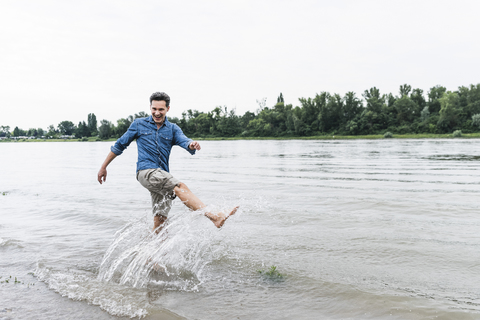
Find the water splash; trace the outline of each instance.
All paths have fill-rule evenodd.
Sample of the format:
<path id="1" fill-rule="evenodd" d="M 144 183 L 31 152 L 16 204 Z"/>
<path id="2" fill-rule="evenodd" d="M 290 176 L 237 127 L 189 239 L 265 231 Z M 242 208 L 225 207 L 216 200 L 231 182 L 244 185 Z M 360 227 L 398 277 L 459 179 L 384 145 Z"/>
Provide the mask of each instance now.
<path id="1" fill-rule="evenodd" d="M 41 281 L 45 282 L 49 288 L 70 299 L 80 301 L 84 300 L 94 305 L 98 305 L 103 310 L 114 316 L 124 316 L 141 318 L 147 315 L 148 311 L 151 307 L 142 290 L 128 289 L 123 286 L 112 284 L 105 284 L 92 278 L 88 273 L 84 274 L 58 269 L 54 267 L 47 267 L 43 262 L 38 262 L 35 271 L 35 276 Z"/>
<path id="2" fill-rule="evenodd" d="M 203 273 L 208 265 L 224 256 L 227 250 L 222 235 L 204 215 L 204 211 L 197 211 L 193 212 L 185 210 L 183 213 L 171 215 L 163 229 L 157 234 L 151 231 L 151 221 L 145 217 L 139 220 L 131 222 L 117 232 L 100 265 L 99 272 L 97 279 L 106 282 L 112 282 L 137 288 L 144 288 L 148 286 L 154 286 L 162 289 L 188 291 L 198 291 L 198 286 L 209 277 Z M 223 208 L 209 206 L 206 210 L 220 210 Z"/>
<path id="3" fill-rule="evenodd" d="M 156 300 L 166 291 L 197 292 L 208 289 L 202 285 L 206 283 L 218 283 L 218 269 L 230 270 L 233 259 L 237 259 L 241 233 L 235 231 L 238 227 L 234 220 L 241 219 L 242 213 L 253 211 L 261 200 L 251 201 L 247 206 L 247 200 L 241 196 L 233 202 L 240 205 L 243 210 L 239 210 L 222 229 L 217 229 L 209 219 L 205 217 L 203 211 L 190 211 L 182 206 L 174 206 L 165 226 L 158 235 L 152 232 L 153 221 L 150 211 L 140 218 L 130 221 L 115 233 L 114 239 L 108 247 L 100 263 L 93 261 L 86 267 L 84 261 L 73 267 L 69 261 L 66 266 L 52 261 L 48 258 L 38 261 L 35 273 L 39 280 L 45 282 L 49 288 L 73 300 L 84 300 L 116 316 L 143 317 L 154 311 L 165 310 L 163 304 L 156 304 Z M 205 209 L 213 212 L 226 210 L 234 207 L 229 200 L 215 199 L 222 205 L 211 205 Z"/>

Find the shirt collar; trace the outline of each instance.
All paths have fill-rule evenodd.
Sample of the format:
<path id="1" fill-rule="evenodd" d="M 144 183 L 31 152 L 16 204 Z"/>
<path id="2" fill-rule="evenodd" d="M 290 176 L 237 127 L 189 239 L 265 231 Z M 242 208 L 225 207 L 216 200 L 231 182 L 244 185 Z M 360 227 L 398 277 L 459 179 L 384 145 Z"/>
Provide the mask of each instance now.
<path id="1" fill-rule="evenodd" d="M 150 117 L 145 118 L 146 121 L 152 124 L 156 124 L 155 123 L 153 119 L 152 115 L 148 116 Z"/>

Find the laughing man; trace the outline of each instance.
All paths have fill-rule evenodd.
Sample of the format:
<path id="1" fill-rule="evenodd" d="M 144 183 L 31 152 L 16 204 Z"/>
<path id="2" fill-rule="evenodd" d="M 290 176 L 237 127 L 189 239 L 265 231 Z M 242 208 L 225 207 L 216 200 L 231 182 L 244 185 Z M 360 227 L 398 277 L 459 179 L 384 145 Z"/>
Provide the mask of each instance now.
<path id="1" fill-rule="evenodd" d="M 170 108 L 170 98 L 165 92 L 154 92 L 150 98 L 151 117 L 135 119 L 125 134 L 116 141 L 101 167 L 98 173 L 98 180 L 100 184 L 106 181 L 107 173 L 106 169 L 110 162 L 123 152 L 135 138 L 138 150 L 137 179 L 151 193 L 154 224 L 153 230 L 158 233 L 164 225 L 171 207 L 173 199 L 178 196 L 185 205 L 192 210 L 200 210 L 207 207 L 186 185 L 175 178 L 169 172 L 169 158 L 172 146 L 177 145 L 183 148 L 192 154 L 201 149 L 200 145 L 197 141 L 193 141 L 185 136 L 179 126 L 168 121 L 166 115 Z M 229 212 L 205 212 L 205 216 L 209 218 L 217 228 L 222 227 L 228 217 L 234 214 L 238 207 L 236 207 Z"/>

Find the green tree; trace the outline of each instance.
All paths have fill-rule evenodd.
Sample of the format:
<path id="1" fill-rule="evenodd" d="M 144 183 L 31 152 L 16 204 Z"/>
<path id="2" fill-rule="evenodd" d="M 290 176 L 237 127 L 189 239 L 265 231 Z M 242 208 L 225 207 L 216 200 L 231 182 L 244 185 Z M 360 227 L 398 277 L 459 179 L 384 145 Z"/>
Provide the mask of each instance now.
<path id="1" fill-rule="evenodd" d="M 121 137 L 128 129 L 133 121 L 134 121 L 133 116 L 130 115 L 130 116 L 126 118 L 122 118 L 117 120 L 117 125 L 115 128 L 115 134 L 117 137 Z"/>
<path id="2" fill-rule="evenodd" d="M 27 135 L 27 131 L 26 131 L 22 129 L 18 128 L 18 126 L 16 126 L 13 131 L 12 134 L 14 137 L 25 136 Z"/>
<path id="3" fill-rule="evenodd" d="M 407 84 L 403 84 L 405 85 L 401 85 L 400 87 L 399 94 L 400 92 L 400 97 L 408 96 L 411 90 L 411 86 Z"/>
<path id="4" fill-rule="evenodd" d="M 344 106 L 342 97 L 338 94 L 332 94 L 334 95 L 326 94 L 327 102 L 323 108 L 320 113 L 319 120 L 319 124 L 322 132 L 333 132 L 339 129 L 341 125 L 345 123 L 345 119 L 343 117 Z"/>
<path id="5" fill-rule="evenodd" d="M 433 87 L 432 87 L 428 93 L 428 100 L 427 105 L 429 109 L 430 114 L 434 114 L 436 113 L 438 114 L 441 108 L 440 101 L 439 99 L 442 98 L 443 94 L 446 92 L 446 88 L 438 85 Z"/>
<path id="6" fill-rule="evenodd" d="M 57 127 L 59 133 L 63 135 L 72 135 L 76 129 L 76 127 L 73 122 L 67 120 L 59 123 Z"/>
<path id="7" fill-rule="evenodd" d="M 479 128 L 480 128 L 480 114 L 476 114 L 472 116 L 472 126 Z"/>
<path id="8" fill-rule="evenodd" d="M 415 103 L 416 107 L 415 113 L 420 114 L 421 111 L 426 107 L 427 103 L 423 94 L 423 91 L 424 90 L 416 88 L 418 89 L 413 89 L 413 90 L 410 96 L 411 100 Z"/>
<path id="9" fill-rule="evenodd" d="M 30 137 L 37 137 L 38 135 L 37 129 L 33 128 L 31 128 L 27 131 L 26 135 Z"/>
<path id="10" fill-rule="evenodd" d="M 480 84 L 476 85 L 470 85 L 470 87 L 461 86 L 458 91 L 459 105 L 462 110 L 462 116 L 461 121 L 464 122 L 471 118 L 475 114 L 480 114 Z"/>
<path id="11" fill-rule="evenodd" d="M 280 94 L 279 100 L 282 100 L 281 102 L 277 102 L 273 108 L 272 113 L 272 124 L 274 125 L 275 135 L 284 135 L 287 129 L 286 125 L 287 117 L 287 110 L 284 101 L 283 101 L 283 96 Z"/>
<path id="12" fill-rule="evenodd" d="M 86 125 L 85 121 L 82 121 L 78 123 L 75 133 L 76 137 L 80 138 L 85 137 L 89 137 L 90 135 L 90 131 L 87 124 Z"/>
<path id="13" fill-rule="evenodd" d="M 345 132 L 348 134 L 355 135 L 359 134 L 360 130 L 360 128 L 358 122 L 354 120 L 349 120 L 351 121 L 348 121 L 345 127 Z"/>
<path id="14" fill-rule="evenodd" d="M 105 119 L 100 121 L 100 125 L 98 129 L 98 134 L 99 138 L 104 140 L 110 138 L 113 132 L 112 128 L 113 126 L 111 122 Z"/>
<path id="15" fill-rule="evenodd" d="M 366 90 L 364 91 L 363 96 L 365 98 L 366 104 L 366 110 L 374 112 L 378 114 L 382 112 L 382 109 L 385 104 L 385 96 L 380 95 L 380 90 L 375 87 L 370 88 L 372 89 Z"/>
<path id="16" fill-rule="evenodd" d="M 239 117 L 235 114 L 235 110 L 228 111 L 226 106 L 224 107 L 224 111 L 221 116 L 221 117 L 216 120 L 218 121 L 217 128 L 218 132 L 221 136 L 228 137 L 232 137 L 237 135 L 241 132 L 240 121 Z"/>
<path id="17" fill-rule="evenodd" d="M 313 100 L 313 102 L 315 105 L 315 109 L 318 110 L 317 121 L 312 123 L 312 129 L 317 130 L 324 133 L 333 131 L 338 128 L 343 119 L 342 120 L 343 108 L 343 100 L 340 95 L 336 94 L 332 95 L 326 92 L 322 92 L 321 94 L 317 94 Z"/>
<path id="18" fill-rule="evenodd" d="M 279 102 L 271 109 L 266 107 L 257 114 L 257 118 L 261 119 L 268 124 L 268 131 L 270 132 L 269 136 L 274 136 L 285 135 L 286 131 L 286 119 L 285 106 L 283 102 Z"/>
<path id="19" fill-rule="evenodd" d="M 292 104 L 287 104 L 289 105 L 285 105 L 284 110 L 285 116 L 285 120 L 286 134 L 291 135 L 295 133 L 295 128 L 293 114 L 293 108 Z"/>
<path id="20" fill-rule="evenodd" d="M 135 114 L 134 117 L 135 119 L 140 118 L 144 118 L 149 116 L 149 114 L 145 113 L 147 112 L 141 111 L 140 112 Z"/>
<path id="21" fill-rule="evenodd" d="M 202 113 L 197 110 L 188 109 L 186 112 L 182 112 L 182 117 L 180 120 L 180 126 L 186 135 L 194 135 L 196 131 L 196 123 L 195 119 Z M 214 115 L 212 114 L 215 113 L 216 117 L 220 117 L 221 113 L 221 109 L 220 107 L 216 107 L 212 112 L 214 112 L 209 114 L 209 118 L 210 117 Z M 216 125 L 217 124 L 213 123 L 211 128 L 208 129 L 213 133 L 216 132 Z"/>
<path id="22" fill-rule="evenodd" d="M 358 128 L 357 132 L 361 134 L 368 134 L 377 133 L 382 130 L 387 128 L 390 122 L 388 118 L 387 105 L 385 104 L 386 96 L 381 94 L 378 88 L 374 87 L 364 91 L 363 96 L 366 102 L 366 107 L 356 121 Z"/>
<path id="23" fill-rule="evenodd" d="M 264 137 L 269 136 L 271 133 L 271 125 L 261 118 L 256 118 L 252 120 L 248 124 L 247 128 L 252 134 L 253 136 Z"/>
<path id="24" fill-rule="evenodd" d="M 249 122 L 255 118 L 255 114 L 253 112 L 247 111 L 241 118 L 241 126 L 246 129 L 249 123 Z"/>
<path id="25" fill-rule="evenodd" d="M 311 132 L 311 130 L 309 126 L 302 121 L 301 116 L 304 111 L 298 106 L 293 109 L 292 110 L 292 119 L 293 121 L 295 134 L 299 136 L 304 136 L 309 133 Z"/>
<path id="26" fill-rule="evenodd" d="M 94 113 L 89 113 L 87 117 L 87 124 L 89 131 L 89 135 L 87 136 L 95 136 L 98 134 L 97 127 L 97 121 L 96 117 Z"/>
<path id="27" fill-rule="evenodd" d="M 284 100 L 283 95 L 281 92 L 279 96 L 277 99 L 277 103 L 284 103 Z"/>
<path id="28" fill-rule="evenodd" d="M 5 137 L 9 138 L 11 135 L 10 130 L 10 126 L 0 126 L 0 137 Z"/>
<path id="29" fill-rule="evenodd" d="M 454 92 L 447 91 L 439 100 L 441 108 L 439 112 L 440 117 L 437 124 L 437 129 L 444 133 L 451 132 L 458 128 L 459 122 L 458 124 L 460 110 L 458 106 L 458 93 Z"/>
<path id="30" fill-rule="evenodd" d="M 430 115 L 429 109 L 426 105 L 423 110 L 421 112 L 421 121 L 424 122 L 428 119 Z"/>
<path id="31" fill-rule="evenodd" d="M 417 108 L 416 104 L 412 101 L 408 95 L 403 95 L 403 96 L 395 101 L 394 106 L 395 110 L 396 110 L 398 122 L 400 125 L 404 125 L 410 123 L 412 123 L 415 118 L 419 116 L 419 113 L 418 115 L 416 114 L 417 110 Z"/>
<path id="32" fill-rule="evenodd" d="M 49 125 L 47 135 L 50 137 L 55 137 L 58 133 L 58 132 L 53 125 Z"/>
<path id="33" fill-rule="evenodd" d="M 322 107 L 321 102 L 323 102 L 321 97 L 315 99 L 310 98 L 306 99 L 301 97 L 299 100 L 301 104 L 301 111 L 295 115 L 301 120 L 305 127 L 305 135 L 309 135 L 312 133 L 312 129 L 314 130 L 318 130 L 318 121 L 320 110 Z M 324 96 L 324 93 L 321 95 Z"/>
<path id="34" fill-rule="evenodd" d="M 18 126 L 16 126 L 13 131 L 12 134 L 14 137 L 19 137 L 21 135 L 20 128 L 19 130 Z"/>
<path id="35" fill-rule="evenodd" d="M 206 135 L 210 134 L 210 130 L 213 126 L 213 120 L 209 114 L 205 113 L 200 113 L 195 119 L 195 134 L 198 135 Z"/>
<path id="36" fill-rule="evenodd" d="M 357 98 L 355 93 L 353 92 L 347 92 L 343 98 L 343 122 L 347 123 L 347 122 L 352 120 L 363 111 L 363 105 L 361 100 Z"/>

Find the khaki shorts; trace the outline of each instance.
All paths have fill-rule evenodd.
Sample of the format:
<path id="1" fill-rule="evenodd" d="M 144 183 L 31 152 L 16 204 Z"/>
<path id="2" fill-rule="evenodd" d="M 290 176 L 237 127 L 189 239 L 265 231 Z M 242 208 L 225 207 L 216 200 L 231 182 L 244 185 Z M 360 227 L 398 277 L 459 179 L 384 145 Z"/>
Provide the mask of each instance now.
<path id="1" fill-rule="evenodd" d="M 150 191 L 152 202 L 152 209 L 153 215 L 161 215 L 167 217 L 172 205 L 172 201 L 176 197 L 173 189 L 181 183 L 169 173 L 160 169 L 147 169 L 145 170 L 141 170 L 137 172 L 137 179 L 142 185 L 144 187 Z"/>

